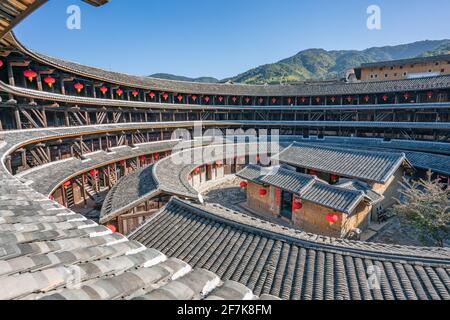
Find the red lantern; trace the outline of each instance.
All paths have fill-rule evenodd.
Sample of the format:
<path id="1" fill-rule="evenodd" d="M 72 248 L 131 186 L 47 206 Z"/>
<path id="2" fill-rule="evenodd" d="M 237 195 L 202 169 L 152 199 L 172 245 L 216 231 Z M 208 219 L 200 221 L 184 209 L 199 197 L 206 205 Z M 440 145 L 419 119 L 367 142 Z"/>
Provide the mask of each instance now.
<path id="1" fill-rule="evenodd" d="M 111 231 L 114 233 L 117 232 L 117 228 L 113 225 L 112 224 L 108 224 L 106 227 Z"/>
<path id="2" fill-rule="evenodd" d="M 126 166 L 126 161 L 124 160 L 119 163 L 123 166 Z"/>
<path id="3" fill-rule="evenodd" d="M 349 103 L 352 102 L 353 98 L 354 97 L 348 96 L 346 99 Z"/>
<path id="4" fill-rule="evenodd" d="M 105 86 L 101 86 L 103 87 L 99 87 L 101 88 L 99 89 L 102 94 L 105 95 L 108 90 L 109 89 Z"/>
<path id="5" fill-rule="evenodd" d="M 330 224 L 331 225 L 332 225 L 338 222 L 339 220 L 339 219 L 338 215 L 331 213 L 330 213 L 326 215 L 326 219 Z"/>
<path id="6" fill-rule="evenodd" d="M 142 161 L 146 161 L 146 159 L 147 159 L 145 155 L 143 156 L 141 156 L 140 159 Z"/>
<path id="7" fill-rule="evenodd" d="M 387 101 L 389 97 L 386 95 L 385 94 L 382 98 L 384 102 L 385 101 L 386 102 Z"/>
<path id="8" fill-rule="evenodd" d="M 194 95 L 191 97 L 194 102 L 196 102 L 197 98 L 199 98 L 195 95 Z"/>
<path id="9" fill-rule="evenodd" d="M 91 174 L 89 175 L 93 177 L 97 176 L 98 172 L 97 170 L 91 170 L 89 174 Z"/>
<path id="10" fill-rule="evenodd" d="M 429 98 L 430 100 L 433 96 L 433 91 L 432 93 L 431 91 L 427 93 L 428 100 Z"/>
<path id="11" fill-rule="evenodd" d="M 199 168 L 197 168 L 194 170 L 195 174 L 199 174 L 201 172 L 201 168 L 197 167 Z"/>
<path id="12" fill-rule="evenodd" d="M 320 97 L 316 97 L 316 99 L 315 99 L 317 103 L 320 103 L 321 102 L 321 98 Z"/>
<path id="13" fill-rule="evenodd" d="M 237 97 L 233 97 L 232 99 L 233 103 L 236 103 L 237 99 Z"/>
<path id="14" fill-rule="evenodd" d="M 366 95 L 364 98 L 364 100 L 367 104 L 368 101 L 369 103 L 370 97 Z"/>
<path id="15" fill-rule="evenodd" d="M 84 89 L 84 85 L 78 82 L 78 83 L 75 84 L 74 87 L 77 91 L 79 93 Z"/>
<path id="16" fill-rule="evenodd" d="M 299 210 L 303 208 L 303 205 L 300 200 L 296 199 L 293 203 L 293 210 Z"/>
<path id="17" fill-rule="evenodd" d="M 71 182 L 70 181 L 66 181 L 63 185 L 66 189 L 67 188 L 70 186 L 71 186 Z"/>
<path id="18" fill-rule="evenodd" d="M 0 62 L 0 68 L 3 67 L 4 63 L 1 59 Z"/>
<path id="19" fill-rule="evenodd" d="M 262 197 L 265 197 L 267 194 L 268 193 L 266 189 L 265 188 L 261 188 L 259 191 L 259 195 Z"/>
<path id="20" fill-rule="evenodd" d="M 245 98 L 245 102 L 248 104 L 250 102 L 250 98 L 246 97 L 248 98 Z"/>
<path id="21" fill-rule="evenodd" d="M 333 182 L 337 181 L 339 178 L 337 175 L 331 175 L 330 177 Z"/>
<path id="22" fill-rule="evenodd" d="M 139 94 L 139 92 L 137 91 L 133 91 L 132 94 L 135 99 Z"/>
<path id="23" fill-rule="evenodd" d="M 167 100 L 169 96 L 167 93 L 163 93 L 162 97 L 163 97 L 164 100 Z"/>
<path id="24" fill-rule="evenodd" d="M 277 99 L 276 98 L 272 98 L 271 102 L 272 100 L 272 104 L 276 104 L 277 103 Z"/>
<path id="25" fill-rule="evenodd" d="M 44 81 L 51 89 L 52 87 L 56 82 L 56 79 L 50 76 L 46 76 L 48 77 L 44 78 Z"/>
<path id="26" fill-rule="evenodd" d="M 263 104 L 264 103 L 264 99 L 263 98 L 259 98 L 259 104 Z"/>
<path id="27" fill-rule="evenodd" d="M 306 102 L 306 98 L 304 97 L 302 97 L 301 100 L 302 103 L 305 103 Z"/>
<path id="28" fill-rule="evenodd" d="M 218 99 L 220 103 L 222 103 L 224 99 L 224 97 L 220 96 Z"/>
<path id="29" fill-rule="evenodd" d="M 183 99 L 183 96 L 182 95 L 178 95 L 177 98 L 180 103 Z"/>
<path id="30" fill-rule="evenodd" d="M 35 70 L 28 69 L 23 72 L 24 75 L 30 82 L 34 81 L 32 80 L 37 77 L 37 72 L 33 71 Z"/>
<path id="31" fill-rule="evenodd" d="M 155 160 L 158 160 L 160 158 L 160 154 L 159 153 L 155 153 L 153 156 Z"/>
<path id="32" fill-rule="evenodd" d="M 288 104 L 291 104 L 292 102 L 292 98 L 288 98 L 287 100 Z"/>
<path id="33" fill-rule="evenodd" d="M 240 188 L 244 189 L 248 187 L 248 183 L 246 181 L 242 181 L 240 184 Z"/>
<path id="34" fill-rule="evenodd" d="M 310 171 L 309 169 L 309 174 L 313 176 L 317 176 L 317 171 L 316 171 L 312 169 Z"/>
<path id="35" fill-rule="evenodd" d="M 121 97 L 123 94 L 123 90 L 119 88 L 119 89 L 116 90 L 116 93 L 118 97 Z"/>
<path id="36" fill-rule="evenodd" d="M 409 93 L 405 93 L 404 95 L 404 99 L 407 100 L 410 98 L 410 94 Z"/>
<path id="37" fill-rule="evenodd" d="M 54 200 L 54 196 L 52 194 L 51 196 L 50 194 L 49 199 L 53 201 Z"/>
<path id="38" fill-rule="evenodd" d="M 208 102 L 209 104 L 210 98 L 209 96 L 205 96 L 204 99 L 204 100 L 207 104 Z M 222 100 L 220 100 L 220 97 L 219 98 L 219 99 L 221 102 Z"/>
<path id="39" fill-rule="evenodd" d="M 156 95 L 154 92 L 150 92 L 149 95 L 151 99 L 154 99 Z"/>
<path id="40" fill-rule="evenodd" d="M 331 101 L 334 103 L 336 101 L 336 97 L 332 96 L 334 97 L 331 97 Z"/>

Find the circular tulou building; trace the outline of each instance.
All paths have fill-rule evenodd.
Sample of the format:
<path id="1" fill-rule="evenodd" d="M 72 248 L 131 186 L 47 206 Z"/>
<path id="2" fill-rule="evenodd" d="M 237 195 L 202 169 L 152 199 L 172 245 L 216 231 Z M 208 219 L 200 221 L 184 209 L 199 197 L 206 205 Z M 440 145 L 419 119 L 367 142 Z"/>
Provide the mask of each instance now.
<path id="1" fill-rule="evenodd" d="M 249 300 L 253 299 L 322 300 L 450 300 L 450 249 L 438 247 L 408 246 L 369 241 L 387 224 L 389 209 L 400 196 L 400 180 L 425 177 L 428 172 L 448 186 L 450 175 L 450 72 L 426 77 L 381 81 L 363 77 L 364 68 L 380 68 L 376 65 L 361 66 L 354 75 L 360 80 L 312 82 L 278 85 L 209 84 L 166 80 L 122 74 L 43 55 L 23 46 L 10 30 L 47 1 L 40 0 L 0 1 L 0 299 L 65 299 L 69 300 L 152 299 L 191 300 L 198 299 Z M 431 58 L 397 62 L 403 64 L 428 63 Z M 108 0 L 84 1 L 98 7 Z M 450 57 L 442 56 L 440 64 L 450 64 Z M 211 201 L 214 192 L 220 201 Z"/>

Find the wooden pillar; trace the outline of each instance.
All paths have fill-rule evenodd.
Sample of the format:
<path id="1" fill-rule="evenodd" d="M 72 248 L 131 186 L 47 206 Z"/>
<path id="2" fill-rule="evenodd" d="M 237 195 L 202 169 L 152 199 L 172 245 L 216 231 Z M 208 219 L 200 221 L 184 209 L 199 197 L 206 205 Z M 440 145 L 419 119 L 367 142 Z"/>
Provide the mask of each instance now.
<path id="1" fill-rule="evenodd" d="M 21 128 L 22 130 L 22 125 L 20 115 L 20 110 L 17 108 L 15 108 L 14 111 L 16 125 L 16 129 L 20 130 Z"/>

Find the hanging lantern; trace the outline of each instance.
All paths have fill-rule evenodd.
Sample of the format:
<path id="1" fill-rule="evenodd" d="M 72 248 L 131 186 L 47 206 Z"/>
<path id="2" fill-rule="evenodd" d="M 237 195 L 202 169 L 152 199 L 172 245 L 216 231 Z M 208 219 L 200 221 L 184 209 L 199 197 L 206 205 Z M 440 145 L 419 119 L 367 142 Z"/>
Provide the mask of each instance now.
<path id="1" fill-rule="evenodd" d="M 332 225 L 338 222 L 339 220 L 339 219 L 338 215 L 331 213 L 330 213 L 326 215 L 326 219 L 330 224 L 331 225 Z"/>
<path id="2" fill-rule="evenodd" d="M 192 95 L 194 96 L 191 96 L 192 99 L 195 103 L 198 97 L 196 95 Z"/>
<path id="3" fill-rule="evenodd" d="M 56 79 L 50 76 L 46 76 L 48 77 L 44 78 L 44 81 L 51 89 L 56 82 Z"/>
<path id="4" fill-rule="evenodd" d="M 321 101 L 321 97 L 316 97 L 316 99 L 315 99 L 317 103 L 320 103 Z"/>
<path id="5" fill-rule="evenodd" d="M 97 170 L 91 170 L 89 174 L 91 174 L 89 175 L 93 177 L 97 176 L 98 172 Z"/>
<path id="6" fill-rule="evenodd" d="M 405 93 L 404 95 L 404 99 L 407 100 L 410 98 L 410 94 L 409 93 Z"/>
<path id="7" fill-rule="evenodd" d="M 429 98 L 430 100 L 433 96 L 433 91 L 432 93 L 431 91 L 427 93 L 428 100 Z"/>
<path id="8" fill-rule="evenodd" d="M 54 200 L 54 196 L 52 194 L 51 196 L 50 194 L 49 199 L 53 201 Z"/>
<path id="9" fill-rule="evenodd" d="M 216 162 L 217 167 L 218 166 L 222 166 L 223 165 L 223 161 L 219 161 L 221 160 L 217 161 Z"/>
<path id="10" fill-rule="evenodd" d="M 350 103 L 351 103 L 353 99 L 353 97 L 349 96 L 345 99 Z"/>
<path id="11" fill-rule="evenodd" d="M 155 160 L 158 160 L 160 158 L 160 154 L 159 153 L 155 153 L 153 156 Z"/>
<path id="12" fill-rule="evenodd" d="M 248 104 L 249 103 L 251 99 L 248 97 L 246 99 L 245 97 L 245 102 Z"/>
<path id="13" fill-rule="evenodd" d="M 107 93 L 108 89 L 106 86 L 103 86 L 99 88 L 100 92 L 104 95 Z"/>
<path id="14" fill-rule="evenodd" d="M 167 93 L 163 93 L 162 97 L 163 97 L 164 100 L 167 100 L 169 98 L 169 94 Z"/>
<path id="15" fill-rule="evenodd" d="M 124 160 L 119 163 L 123 166 L 126 166 L 126 161 Z"/>
<path id="16" fill-rule="evenodd" d="M 112 224 L 108 224 L 106 227 L 111 231 L 114 233 L 118 232 L 117 231 L 117 228 L 113 225 Z"/>
<path id="17" fill-rule="evenodd" d="M 333 96 L 333 98 L 332 96 L 330 100 L 332 101 L 333 104 L 336 100 L 336 97 Z"/>
<path id="18" fill-rule="evenodd" d="M 272 100 L 272 104 L 276 104 L 277 103 L 277 99 L 276 98 L 272 98 L 271 102 Z"/>
<path id="19" fill-rule="evenodd" d="M 237 99 L 237 97 L 233 97 L 232 99 L 233 103 L 236 103 Z"/>
<path id="20" fill-rule="evenodd" d="M 116 90 L 116 93 L 118 97 L 121 97 L 123 94 L 123 90 L 119 88 L 119 89 Z"/>
<path id="21" fill-rule="evenodd" d="M 293 210 L 299 210 L 303 208 L 303 205 L 300 200 L 296 199 L 295 199 L 293 203 Z"/>
<path id="22" fill-rule="evenodd" d="M 242 181 L 240 184 L 240 188 L 243 189 L 247 188 L 248 187 L 248 183 L 246 181 Z"/>
<path id="23" fill-rule="evenodd" d="M 31 82 L 33 81 L 33 79 L 37 77 L 37 72 L 33 71 L 35 70 L 28 69 L 23 72 L 24 76 Z"/>
<path id="24" fill-rule="evenodd" d="M 141 162 L 142 161 L 146 161 L 146 159 L 147 159 L 145 155 L 144 155 L 140 157 Z"/>
<path id="25" fill-rule="evenodd" d="M 132 92 L 133 97 L 136 98 L 139 94 L 139 92 L 135 90 L 135 91 Z"/>
<path id="26" fill-rule="evenodd" d="M 389 97 L 386 95 L 385 94 L 382 98 L 382 99 L 385 103 L 387 101 Z"/>
<path id="27" fill-rule="evenodd" d="M 287 101 L 289 105 L 292 103 L 292 98 L 288 98 Z"/>
<path id="28" fill-rule="evenodd" d="M 265 197 L 267 194 L 268 193 L 266 189 L 265 188 L 261 188 L 259 191 L 260 198 L 261 197 Z"/>
<path id="29" fill-rule="evenodd" d="M 183 97 L 181 94 L 177 96 L 178 101 L 181 102 L 182 102 L 183 98 Z"/>
<path id="30" fill-rule="evenodd" d="M 195 174 L 199 174 L 201 172 L 201 168 L 199 167 L 194 170 Z"/>
<path id="31" fill-rule="evenodd" d="M 204 99 L 204 100 L 207 104 L 208 102 L 209 104 L 210 98 L 209 96 L 205 96 Z M 219 99 L 220 101 L 220 98 Z"/>
<path id="32" fill-rule="evenodd" d="M 220 95 L 218 99 L 220 103 L 222 103 L 224 99 L 225 98 L 221 96 Z"/>
<path id="33" fill-rule="evenodd" d="M 331 181 L 335 182 L 340 178 L 336 175 L 331 175 L 330 177 Z"/>
<path id="34" fill-rule="evenodd" d="M 84 89 L 84 85 L 78 82 L 78 83 L 75 84 L 74 87 L 77 91 L 79 93 Z"/>
<path id="35" fill-rule="evenodd" d="M 312 169 L 310 170 L 309 171 L 309 175 L 316 176 L 317 176 L 317 171 Z"/>
<path id="36" fill-rule="evenodd" d="M 156 95 L 154 92 L 150 92 L 149 95 L 151 99 L 154 99 Z"/>
<path id="37" fill-rule="evenodd" d="M 69 188 L 67 187 L 71 186 L 71 182 L 69 181 L 67 181 L 63 184 L 64 188 Z"/>
<path id="38" fill-rule="evenodd" d="M 263 98 L 259 98 L 259 104 L 263 104 L 264 103 L 264 99 Z"/>
<path id="39" fill-rule="evenodd" d="M 302 97 L 301 100 L 302 103 L 305 103 L 306 102 L 306 98 L 304 97 Z"/>
<path id="40" fill-rule="evenodd" d="M 364 98 L 363 98 L 366 103 L 369 102 L 370 98 L 367 94 Z"/>
<path id="41" fill-rule="evenodd" d="M 0 62 L 0 68 L 3 67 L 4 63 L 1 59 Z"/>

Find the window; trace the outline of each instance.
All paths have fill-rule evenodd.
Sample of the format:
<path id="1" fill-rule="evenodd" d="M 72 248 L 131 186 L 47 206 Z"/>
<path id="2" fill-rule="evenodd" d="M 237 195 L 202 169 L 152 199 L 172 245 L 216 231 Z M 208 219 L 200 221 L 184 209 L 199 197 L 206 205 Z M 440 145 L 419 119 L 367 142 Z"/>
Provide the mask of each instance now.
<path id="1" fill-rule="evenodd" d="M 400 69 L 403 69 L 403 66 L 400 66 Z"/>
<path id="2" fill-rule="evenodd" d="M 407 74 L 405 71 L 403 75 L 406 76 Z"/>
<path id="3" fill-rule="evenodd" d="M 393 66 L 389 69 L 393 70 L 395 68 Z"/>
<path id="4" fill-rule="evenodd" d="M 445 69 L 441 69 L 441 73 L 444 73 L 445 71 Z"/>
<path id="5" fill-rule="evenodd" d="M 394 77 L 397 77 L 399 75 L 396 73 L 394 73 Z"/>
<path id="6" fill-rule="evenodd" d="M 385 78 L 389 77 L 388 76 L 388 74 L 385 74 Z"/>
<path id="7" fill-rule="evenodd" d="M 439 64 L 439 62 L 436 62 L 435 65 L 438 66 Z"/>

